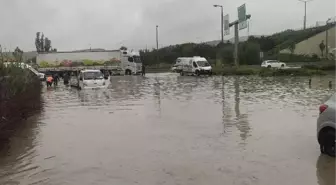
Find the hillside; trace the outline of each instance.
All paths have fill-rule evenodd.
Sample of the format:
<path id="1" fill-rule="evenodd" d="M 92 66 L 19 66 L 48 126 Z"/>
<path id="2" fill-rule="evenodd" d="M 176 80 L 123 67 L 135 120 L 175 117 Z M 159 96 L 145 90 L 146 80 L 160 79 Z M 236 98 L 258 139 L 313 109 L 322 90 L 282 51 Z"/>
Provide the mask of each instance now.
<path id="1" fill-rule="evenodd" d="M 269 51 L 267 52 L 271 53 L 275 53 L 277 51 L 289 48 L 290 45 L 294 43 L 295 44 L 314 36 L 327 30 L 335 26 L 335 23 L 334 23 L 326 25 L 314 27 L 306 29 L 307 30 L 288 30 L 278 33 L 274 34 L 269 37 L 269 39 L 273 40 L 275 44 L 275 47 Z"/>

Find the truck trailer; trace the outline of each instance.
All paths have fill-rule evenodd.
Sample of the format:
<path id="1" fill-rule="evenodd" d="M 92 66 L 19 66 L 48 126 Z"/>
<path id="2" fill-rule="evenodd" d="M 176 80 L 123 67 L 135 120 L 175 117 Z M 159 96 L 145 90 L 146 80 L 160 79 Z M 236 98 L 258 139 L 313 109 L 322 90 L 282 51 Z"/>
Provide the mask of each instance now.
<path id="1" fill-rule="evenodd" d="M 39 53 L 36 60 L 38 65 L 38 72 L 63 72 L 80 71 L 86 69 L 98 69 L 102 71 L 108 71 L 112 74 L 128 75 L 137 74 L 141 74 L 142 68 L 142 62 L 140 56 L 138 52 L 132 52 L 125 50 L 106 50 L 102 51 L 75 51 L 63 52 L 43 53 Z"/>

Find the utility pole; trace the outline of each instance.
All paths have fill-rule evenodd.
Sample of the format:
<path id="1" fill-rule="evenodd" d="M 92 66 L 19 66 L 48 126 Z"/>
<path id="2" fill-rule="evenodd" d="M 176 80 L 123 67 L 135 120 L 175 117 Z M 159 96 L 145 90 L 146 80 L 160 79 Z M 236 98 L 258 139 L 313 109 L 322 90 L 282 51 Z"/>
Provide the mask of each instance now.
<path id="1" fill-rule="evenodd" d="M 306 12 L 307 4 L 307 2 L 313 1 L 311 0 L 298 0 L 304 3 L 304 31 L 306 28 L 306 18 L 307 20 L 306 14 L 307 10 Z"/>
<path id="2" fill-rule="evenodd" d="M 159 51 L 158 53 L 159 46 L 158 41 L 159 43 L 158 38 L 158 25 L 156 25 L 156 46 L 157 52 L 156 50 L 157 60 L 157 64 L 159 61 Z"/>
<path id="3" fill-rule="evenodd" d="M 159 48 L 159 44 L 157 43 L 159 43 L 158 38 L 158 25 L 156 25 L 156 47 L 157 51 Z"/>
<path id="4" fill-rule="evenodd" d="M 328 58 L 329 51 L 328 44 L 328 36 L 329 38 L 328 33 L 328 23 L 331 19 L 330 17 L 326 22 L 326 28 L 327 26 L 326 31 L 326 43 L 325 41 L 326 45 L 326 58 Z"/>
<path id="5" fill-rule="evenodd" d="M 223 6 L 221 5 L 212 5 L 215 7 L 220 7 L 221 9 L 221 43 L 224 43 L 224 28 L 223 25 L 224 27 L 223 16 L 224 16 L 223 13 Z"/>
<path id="6" fill-rule="evenodd" d="M 235 36 L 234 41 L 235 39 L 234 48 L 234 56 L 235 66 L 238 67 L 239 67 L 239 59 L 238 52 L 239 46 L 238 48 L 239 44 L 239 34 L 238 25 L 238 21 L 235 25 L 234 23 L 234 38 Z"/>

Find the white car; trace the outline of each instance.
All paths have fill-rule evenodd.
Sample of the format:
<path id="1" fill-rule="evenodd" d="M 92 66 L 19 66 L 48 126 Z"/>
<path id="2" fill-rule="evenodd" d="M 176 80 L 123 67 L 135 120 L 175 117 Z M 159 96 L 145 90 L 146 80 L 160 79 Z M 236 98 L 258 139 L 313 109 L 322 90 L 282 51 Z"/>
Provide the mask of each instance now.
<path id="1" fill-rule="evenodd" d="M 79 89 L 88 89 L 103 88 L 107 87 L 108 83 L 108 80 L 105 80 L 104 77 L 103 73 L 99 70 L 82 70 L 79 75 L 78 78 L 78 85 Z"/>
<path id="2" fill-rule="evenodd" d="M 282 62 L 275 60 L 268 60 L 264 61 L 261 65 L 261 67 L 272 68 L 285 68 L 286 66 L 286 64 Z"/>

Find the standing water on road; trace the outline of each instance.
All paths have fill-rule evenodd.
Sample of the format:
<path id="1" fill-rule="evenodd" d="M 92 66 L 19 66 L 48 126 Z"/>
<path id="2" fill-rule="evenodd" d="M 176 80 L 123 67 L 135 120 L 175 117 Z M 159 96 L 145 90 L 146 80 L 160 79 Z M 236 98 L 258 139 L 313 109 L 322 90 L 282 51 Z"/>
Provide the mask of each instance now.
<path id="1" fill-rule="evenodd" d="M 308 86 L 308 78 L 294 77 L 267 78 L 253 77 L 184 77 L 168 74 L 149 74 L 145 77 L 137 76 L 113 77 L 109 89 L 79 91 L 62 86 L 44 90 L 44 108 L 41 114 L 30 117 L 0 150 L 0 185 L 26 184 L 71 185 L 79 184 L 84 185 L 89 184 L 104 185 L 108 184 L 123 185 L 141 184 L 145 185 L 176 184 L 186 185 L 259 184 L 270 184 L 281 185 L 285 184 L 324 185 L 335 184 L 335 159 L 320 154 L 316 138 L 316 122 L 319 104 L 334 92 L 328 88 L 329 76 L 312 78 L 312 87 Z"/>

